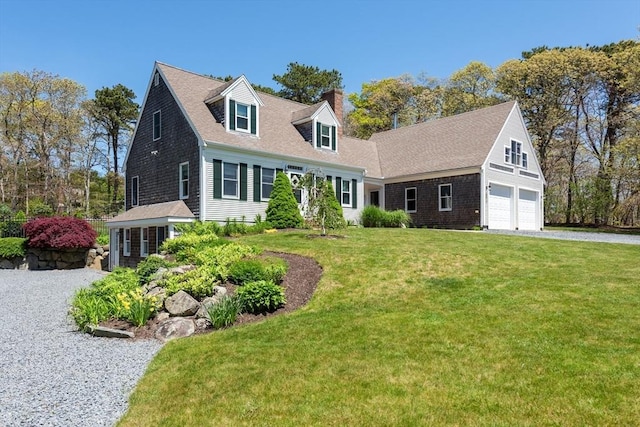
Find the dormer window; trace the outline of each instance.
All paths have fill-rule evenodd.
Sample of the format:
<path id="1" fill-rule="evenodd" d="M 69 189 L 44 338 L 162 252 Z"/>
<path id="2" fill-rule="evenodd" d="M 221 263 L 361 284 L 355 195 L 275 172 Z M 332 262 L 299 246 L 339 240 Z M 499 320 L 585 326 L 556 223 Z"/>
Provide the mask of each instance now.
<path id="1" fill-rule="evenodd" d="M 331 127 L 323 124 L 322 123 L 320 127 L 321 131 L 320 136 L 321 141 L 321 145 L 322 147 L 331 148 Z"/>
<path id="2" fill-rule="evenodd" d="M 236 103 L 236 130 L 240 130 L 249 131 L 249 106 L 244 104 Z"/>
<path id="3" fill-rule="evenodd" d="M 249 105 L 231 100 L 229 101 L 230 121 L 230 130 L 242 132 L 247 132 L 255 135 L 257 130 L 257 107 L 254 105 Z"/>
<path id="4" fill-rule="evenodd" d="M 326 125 L 318 121 L 316 124 L 316 147 L 318 148 L 329 149 L 336 152 L 336 127 L 334 126 Z"/>

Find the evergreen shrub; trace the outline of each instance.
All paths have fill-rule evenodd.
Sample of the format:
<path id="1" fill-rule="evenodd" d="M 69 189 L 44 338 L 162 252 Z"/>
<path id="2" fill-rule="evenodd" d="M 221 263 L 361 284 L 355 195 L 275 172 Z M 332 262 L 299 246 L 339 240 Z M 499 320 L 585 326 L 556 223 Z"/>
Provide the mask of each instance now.
<path id="1" fill-rule="evenodd" d="M 291 184 L 287 176 L 282 172 L 278 172 L 275 179 L 268 206 L 266 212 L 266 221 L 270 223 L 273 227 L 278 229 L 289 228 L 296 228 L 303 226 L 303 219 L 299 209 L 298 204 L 295 198 Z"/>

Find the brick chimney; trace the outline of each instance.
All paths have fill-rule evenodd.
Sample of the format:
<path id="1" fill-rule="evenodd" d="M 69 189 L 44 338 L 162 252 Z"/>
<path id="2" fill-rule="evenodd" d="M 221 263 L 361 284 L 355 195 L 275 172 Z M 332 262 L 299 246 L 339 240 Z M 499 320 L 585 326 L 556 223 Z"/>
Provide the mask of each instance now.
<path id="1" fill-rule="evenodd" d="M 333 110 L 339 122 L 340 126 L 338 126 L 337 131 L 338 136 L 341 137 L 343 133 L 343 94 L 342 90 L 338 89 L 333 89 L 322 94 L 322 99 L 327 101 Z"/>

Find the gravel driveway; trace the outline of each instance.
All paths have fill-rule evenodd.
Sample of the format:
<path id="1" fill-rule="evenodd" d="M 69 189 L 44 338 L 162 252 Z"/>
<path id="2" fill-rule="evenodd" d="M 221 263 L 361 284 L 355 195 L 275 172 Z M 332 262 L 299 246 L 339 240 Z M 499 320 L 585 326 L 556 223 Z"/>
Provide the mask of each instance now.
<path id="1" fill-rule="evenodd" d="M 556 230 L 546 231 L 519 231 L 497 230 L 486 230 L 487 233 L 515 235 L 533 237 L 566 240 L 585 241 L 596 242 L 629 244 L 640 245 L 640 235 L 606 233 L 600 232 L 589 232 L 567 231 Z"/>
<path id="2" fill-rule="evenodd" d="M 103 277 L 104 273 L 89 269 L 62 271 L 34 271 L 0 270 L 0 426 L 112 426 L 126 410 L 128 396 L 161 345 L 156 340 L 135 341 L 93 337 L 75 331 L 75 327 L 67 318 L 68 304 L 75 290 Z"/>

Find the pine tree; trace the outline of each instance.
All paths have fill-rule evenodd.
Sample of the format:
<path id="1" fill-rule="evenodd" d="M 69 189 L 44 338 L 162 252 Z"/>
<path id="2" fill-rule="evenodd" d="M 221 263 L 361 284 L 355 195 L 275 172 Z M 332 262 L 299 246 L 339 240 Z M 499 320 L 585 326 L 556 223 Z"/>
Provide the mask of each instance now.
<path id="1" fill-rule="evenodd" d="M 271 193 L 270 200 L 266 212 L 266 220 L 274 227 L 279 229 L 288 228 L 294 228 L 302 226 L 303 220 L 299 210 L 298 204 L 295 198 L 291 184 L 287 176 L 282 172 L 278 172 L 275 179 Z"/>

